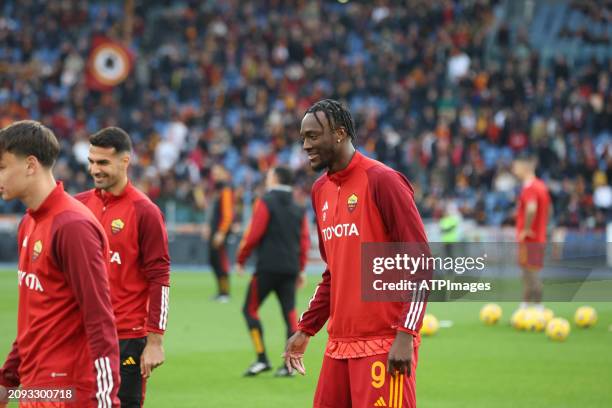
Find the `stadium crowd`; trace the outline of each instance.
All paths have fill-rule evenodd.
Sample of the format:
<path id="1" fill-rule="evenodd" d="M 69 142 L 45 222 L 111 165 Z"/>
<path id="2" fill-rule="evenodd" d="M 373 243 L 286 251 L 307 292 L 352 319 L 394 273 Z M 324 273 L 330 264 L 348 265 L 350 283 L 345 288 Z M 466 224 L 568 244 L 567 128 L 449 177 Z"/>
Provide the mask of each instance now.
<path id="1" fill-rule="evenodd" d="M 212 188 L 210 167 L 220 162 L 232 173 L 237 200 L 249 202 L 269 165 L 285 162 L 295 169 L 302 197 L 306 197 L 316 175 L 309 170 L 299 141 L 299 123 L 308 105 L 327 96 L 345 101 L 355 115 L 360 150 L 405 173 L 414 185 L 417 203 L 423 218 L 439 218 L 450 201 L 467 217 L 491 226 L 512 222 L 518 184 L 509 172 L 512 157 L 528 149 L 539 156 L 539 175 L 548 183 L 554 203 L 555 224 L 575 228 L 602 228 L 612 215 L 612 103 L 610 58 L 568 62 L 562 55 L 544 62 L 524 29 L 514 30 L 498 21 L 499 7 L 496 0 L 421 0 L 361 2 L 241 1 L 206 2 L 136 1 L 129 45 L 136 58 L 131 76 L 111 92 L 101 93 L 88 89 L 84 76 L 92 34 L 103 34 L 116 39 L 123 35 L 125 10 L 119 2 L 102 5 L 93 1 L 4 0 L 0 20 L 0 127 L 18 119 L 34 118 L 51 127 L 62 141 L 63 153 L 56 170 L 71 192 L 83 191 L 90 182 L 86 172 L 88 135 L 105 126 L 118 125 L 130 133 L 135 143 L 136 162 L 132 169 L 134 179 L 165 211 L 171 202 L 175 221 L 200 221 Z M 6 214 L 20 209 L 2 202 L 0 210 Z M 609 17 L 608 6 L 598 10 Z"/>

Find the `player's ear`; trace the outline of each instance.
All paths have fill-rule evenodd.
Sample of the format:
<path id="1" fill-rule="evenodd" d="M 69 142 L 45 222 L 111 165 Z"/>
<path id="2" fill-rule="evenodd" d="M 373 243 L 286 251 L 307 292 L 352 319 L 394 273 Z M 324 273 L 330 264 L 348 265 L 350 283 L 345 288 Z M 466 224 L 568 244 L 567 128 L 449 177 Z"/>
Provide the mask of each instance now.
<path id="1" fill-rule="evenodd" d="M 338 127 L 335 132 L 336 138 L 336 142 L 339 143 L 343 142 L 347 137 L 348 139 L 348 134 L 345 128 L 343 127 Z"/>
<path id="2" fill-rule="evenodd" d="M 123 166 L 127 168 L 129 166 L 131 159 L 131 158 L 130 154 L 127 154 L 127 153 L 123 155 L 121 159 L 121 164 L 122 162 Z"/>
<path id="3" fill-rule="evenodd" d="M 31 155 L 25 158 L 26 175 L 30 176 L 34 174 L 41 165 L 37 158 L 35 156 Z"/>

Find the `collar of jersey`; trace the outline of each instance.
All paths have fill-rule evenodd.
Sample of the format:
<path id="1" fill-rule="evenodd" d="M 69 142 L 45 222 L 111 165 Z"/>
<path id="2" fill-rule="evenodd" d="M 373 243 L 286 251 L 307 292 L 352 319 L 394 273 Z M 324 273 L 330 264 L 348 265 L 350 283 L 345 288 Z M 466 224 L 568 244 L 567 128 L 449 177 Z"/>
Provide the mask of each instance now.
<path id="1" fill-rule="evenodd" d="M 335 184 L 339 185 L 349 178 L 354 168 L 356 168 L 359 163 L 362 159 L 363 155 L 358 151 L 356 149 L 347 167 L 339 171 L 332 174 L 327 173 L 327 178 Z"/>
<path id="2" fill-rule="evenodd" d="M 534 184 L 534 183 L 537 179 L 537 177 L 534 177 L 524 182 L 523 185 L 524 188 L 527 188 Z"/>
<path id="3" fill-rule="evenodd" d="M 27 212 L 33 219 L 37 221 L 43 218 L 56 203 L 60 197 L 64 194 L 64 189 L 62 181 L 58 181 L 55 188 L 51 192 L 45 199 L 38 209 L 34 210 L 27 209 Z"/>
<path id="4" fill-rule="evenodd" d="M 131 181 L 130 183 L 129 179 L 123 191 L 118 195 L 112 195 L 114 194 L 107 193 L 101 189 L 95 189 L 95 193 L 99 198 L 101 200 L 106 204 L 121 200 L 132 188 Z"/>

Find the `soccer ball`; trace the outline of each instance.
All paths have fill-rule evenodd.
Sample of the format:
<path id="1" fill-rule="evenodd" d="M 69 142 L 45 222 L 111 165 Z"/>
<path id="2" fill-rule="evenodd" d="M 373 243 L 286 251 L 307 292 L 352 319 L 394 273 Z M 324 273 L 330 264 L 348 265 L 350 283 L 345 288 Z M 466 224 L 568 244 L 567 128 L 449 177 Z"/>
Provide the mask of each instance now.
<path id="1" fill-rule="evenodd" d="M 490 304 L 484 305 L 480 311 L 480 320 L 486 325 L 493 325 L 497 323 L 500 319 L 502 315 L 502 310 L 500 306 L 496 304 Z"/>
<path id="2" fill-rule="evenodd" d="M 430 314 L 426 314 L 423 319 L 423 323 L 421 328 L 420 333 L 425 336 L 431 336 L 437 333 L 439 329 L 439 321 L 434 315 Z"/>
<path id="3" fill-rule="evenodd" d="M 577 309 L 574 316 L 574 319 L 577 326 L 583 328 L 587 328 L 595 325 L 597 321 L 597 314 L 594 308 L 587 306 L 582 306 Z"/>
<path id="4" fill-rule="evenodd" d="M 547 324 L 543 311 L 535 309 L 527 309 L 524 314 L 523 319 L 523 326 L 524 330 L 530 331 L 534 331 L 539 332 L 544 330 Z"/>
<path id="5" fill-rule="evenodd" d="M 545 308 L 542 313 L 543 313 L 543 316 L 546 322 L 547 325 L 554 317 L 554 313 L 551 309 L 547 308 Z"/>
<path id="6" fill-rule="evenodd" d="M 518 330 L 524 330 L 525 328 L 525 319 L 526 309 L 517 309 L 512 315 L 510 320 L 512 327 Z"/>
<path id="7" fill-rule="evenodd" d="M 570 332 L 570 324 L 566 319 L 557 317 L 551 320 L 546 327 L 546 334 L 548 338 L 554 341 L 564 341 L 568 336 Z"/>

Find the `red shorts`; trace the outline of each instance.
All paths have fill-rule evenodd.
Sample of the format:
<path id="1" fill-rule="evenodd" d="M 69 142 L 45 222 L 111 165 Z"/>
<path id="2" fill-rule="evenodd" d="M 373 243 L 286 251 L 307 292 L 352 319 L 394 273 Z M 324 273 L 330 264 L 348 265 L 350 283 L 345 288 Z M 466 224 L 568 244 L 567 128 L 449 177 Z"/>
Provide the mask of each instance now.
<path id="1" fill-rule="evenodd" d="M 399 408 L 416 408 L 416 385 L 415 378 L 418 354 L 418 346 L 414 348 L 412 362 L 412 371 L 410 377 L 403 375 L 390 376 L 386 371 L 388 353 L 367 357 L 347 359 L 334 359 L 325 355 L 313 403 L 313 408 L 369 408 L 376 407 Z"/>
<path id="2" fill-rule="evenodd" d="M 518 243 L 518 263 L 521 268 L 532 272 L 542 270 L 544 263 L 546 244 L 545 243 L 527 242 Z"/>

